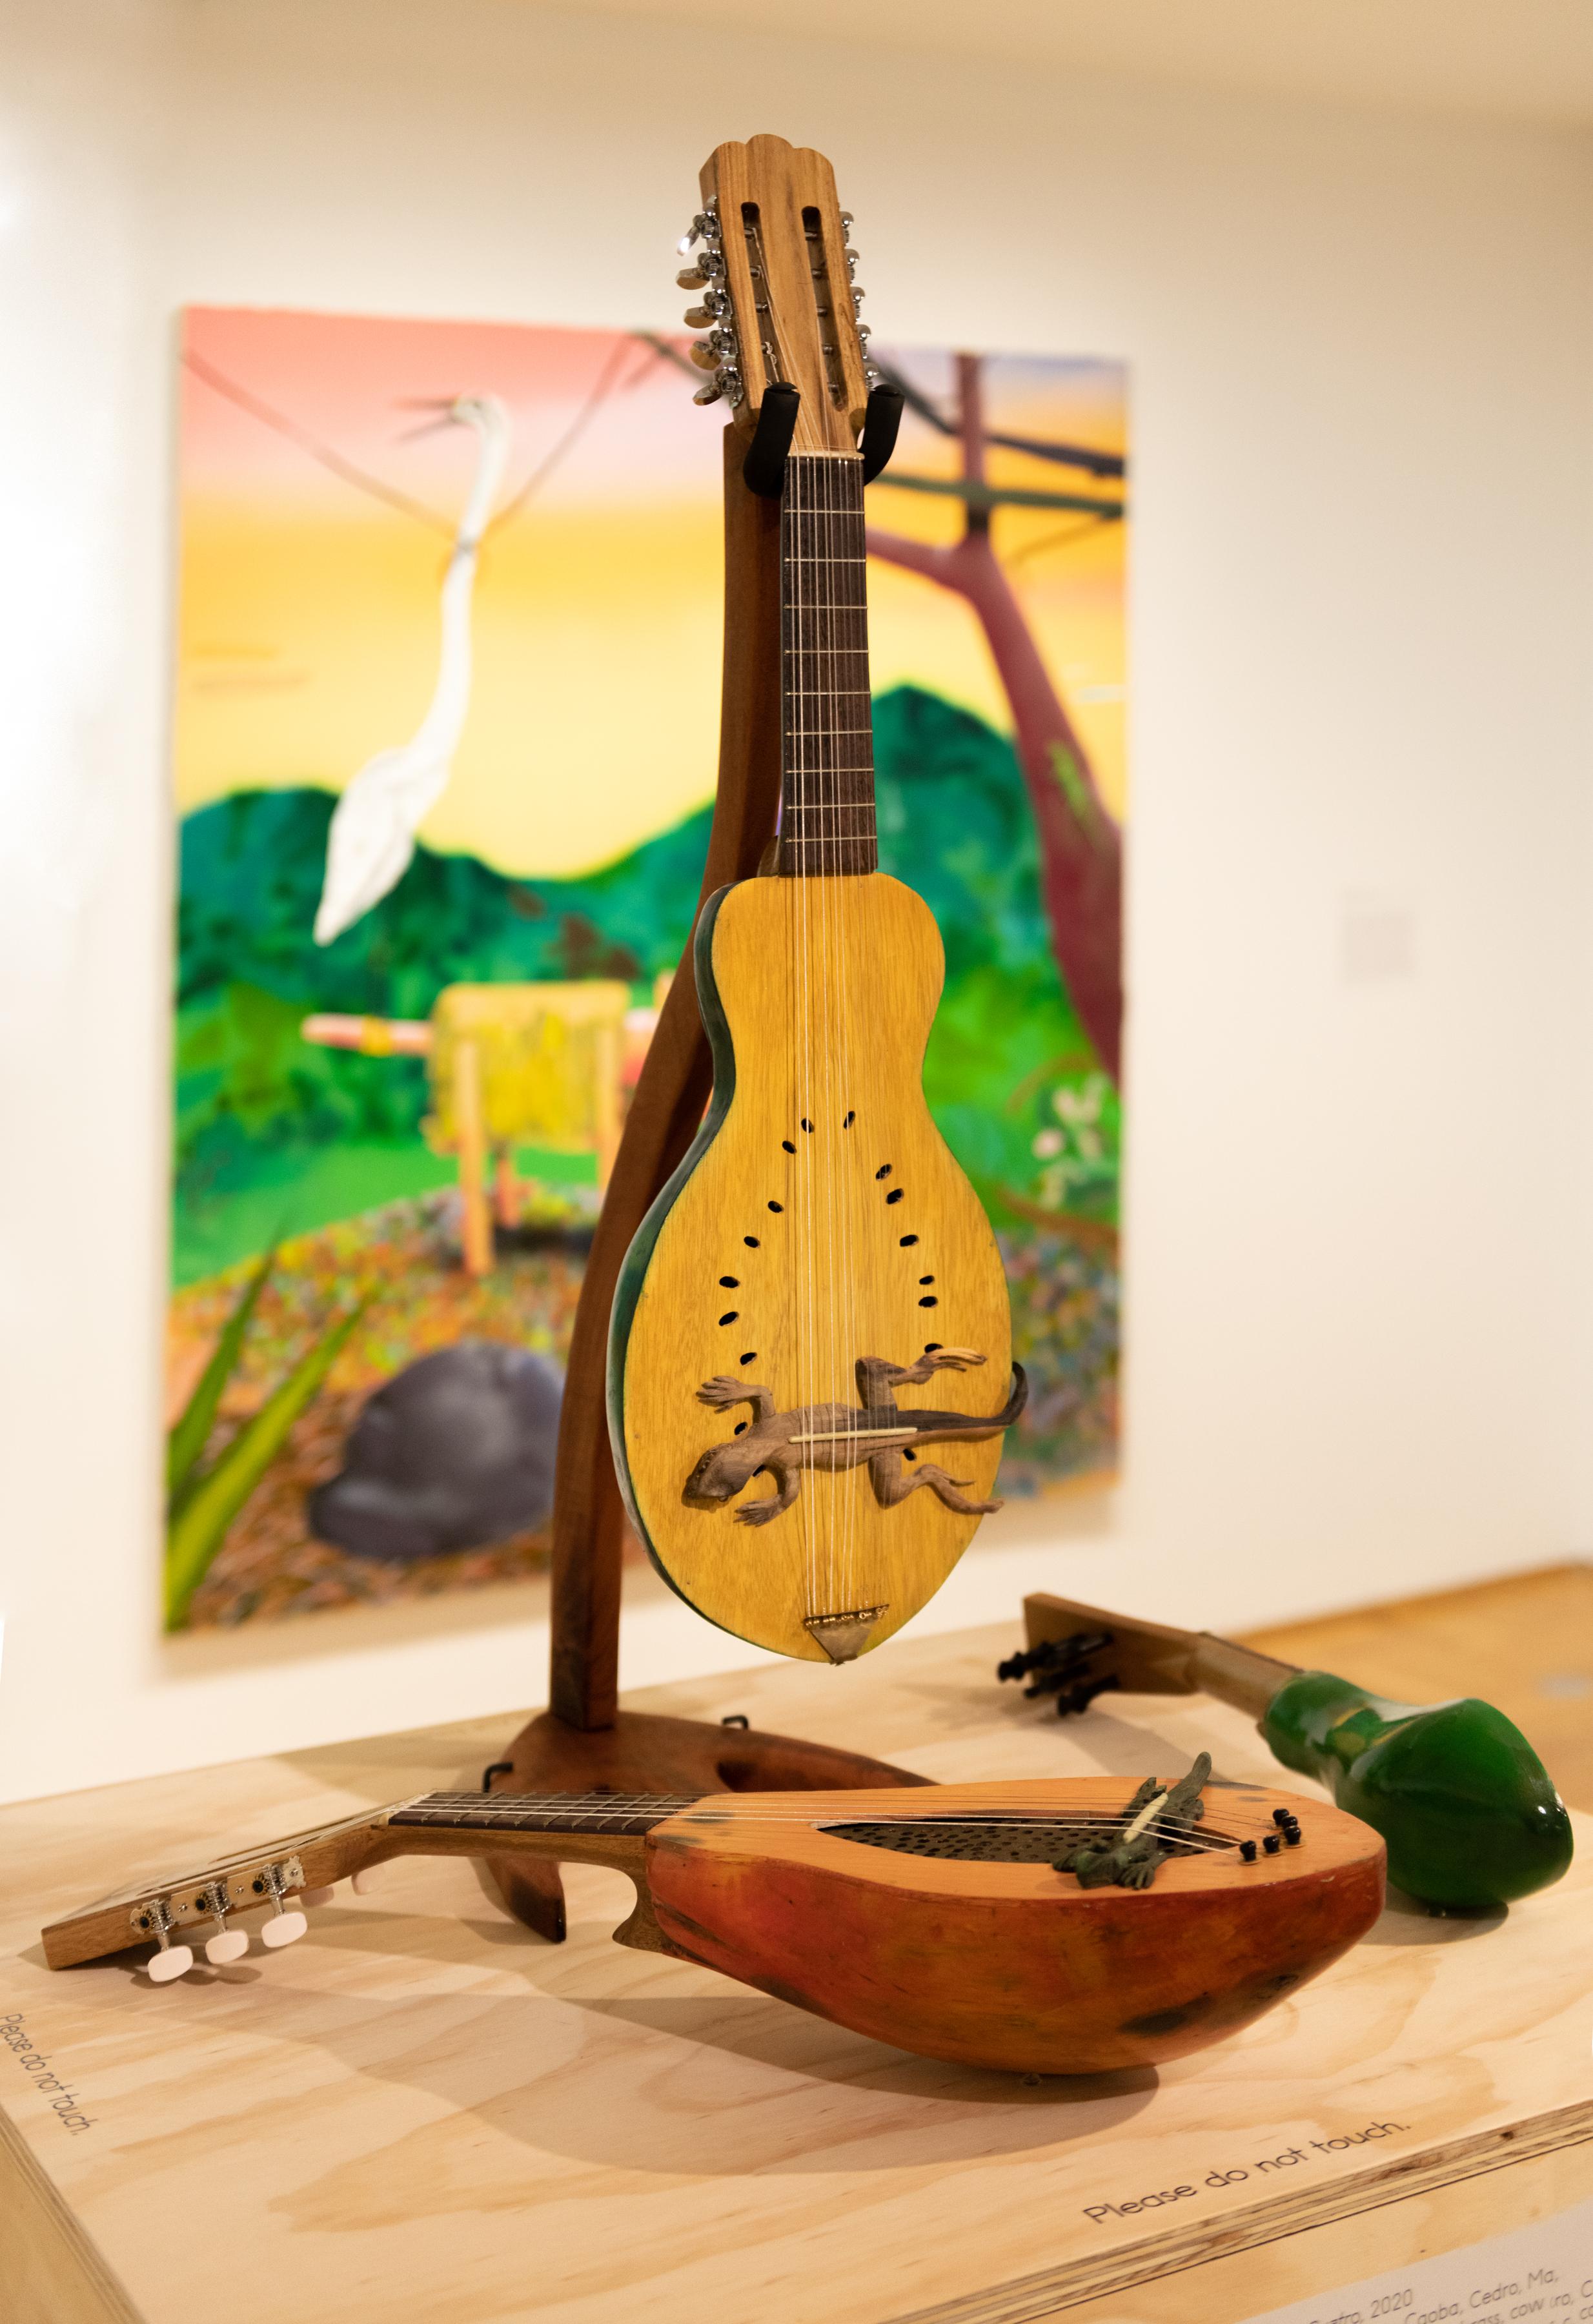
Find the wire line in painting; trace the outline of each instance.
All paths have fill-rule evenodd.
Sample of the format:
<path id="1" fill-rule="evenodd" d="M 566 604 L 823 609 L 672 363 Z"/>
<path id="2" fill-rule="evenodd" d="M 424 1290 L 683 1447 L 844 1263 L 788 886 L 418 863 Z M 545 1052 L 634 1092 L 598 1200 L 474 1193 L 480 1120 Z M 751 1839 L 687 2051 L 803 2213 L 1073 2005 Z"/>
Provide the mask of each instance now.
<path id="1" fill-rule="evenodd" d="M 456 521 L 351 461 L 333 447 L 189 347 L 180 355 L 185 367 L 216 392 L 298 447 L 343 482 L 452 541 Z M 671 348 L 647 333 L 622 335 L 610 350 L 585 401 L 563 434 L 493 517 L 483 532 L 483 540 L 522 513 L 577 441 L 617 385 L 626 394 L 636 389 Z M 647 350 L 644 358 L 622 383 L 615 378 L 624 354 L 638 343 Z"/>

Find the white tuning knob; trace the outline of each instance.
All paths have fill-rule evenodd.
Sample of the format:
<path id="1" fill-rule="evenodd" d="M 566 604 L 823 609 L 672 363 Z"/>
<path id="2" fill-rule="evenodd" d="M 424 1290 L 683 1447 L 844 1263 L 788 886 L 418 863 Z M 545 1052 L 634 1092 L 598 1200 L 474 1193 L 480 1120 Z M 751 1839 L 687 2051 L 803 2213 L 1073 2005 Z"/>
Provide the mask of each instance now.
<path id="1" fill-rule="evenodd" d="M 367 1866 L 355 1872 L 350 1884 L 356 1894 L 366 1895 L 381 1887 L 386 1879 L 388 1868 L 385 1864 L 377 1863 Z"/>
<path id="2" fill-rule="evenodd" d="M 320 1906 L 332 1901 L 336 1895 L 336 1884 L 323 1886 L 303 1888 L 300 1892 L 300 1902 L 304 1906 L 313 1908 Z"/>
<path id="3" fill-rule="evenodd" d="M 195 1964 L 192 1950 L 186 1945 L 171 1945 L 170 1932 L 173 1923 L 170 1898 L 156 1898 L 152 1900 L 136 1923 L 147 1932 L 152 1930 L 157 1938 L 158 1949 L 146 1966 L 152 1983 L 161 1984 L 171 1981 L 185 1974 Z"/>
<path id="4" fill-rule="evenodd" d="M 207 1960 L 214 1966 L 224 1966 L 244 1957 L 247 1953 L 249 1941 L 246 1931 L 227 1928 L 226 1919 L 230 1900 L 226 1881 L 218 1879 L 195 1901 L 216 1922 L 216 1932 L 206 1941 L 204 1949 Z"/>
<path id="5" fill-rule="evenodd" d="M 272 1915 L 260 1931 L 261 1943 L 269 1950 L 277 1950 L 293 1942 L 307 1933 L 308 1922 L 303 1911 L 284 1909 L 283 1898 L 288 1892 L 290 1877 L 297 1874 L 297 1863 L 280 1863 L 267 1867 L 256 1886 L 263 1885 L 272 1906 Z"/>

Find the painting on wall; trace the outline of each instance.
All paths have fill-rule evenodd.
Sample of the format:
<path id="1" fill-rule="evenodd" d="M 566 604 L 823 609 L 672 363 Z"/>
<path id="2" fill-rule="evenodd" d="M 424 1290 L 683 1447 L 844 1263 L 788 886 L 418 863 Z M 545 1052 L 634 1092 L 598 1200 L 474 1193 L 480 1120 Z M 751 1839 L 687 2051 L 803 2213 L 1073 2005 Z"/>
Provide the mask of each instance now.
<path id="1" fill-rule="evenodd" d="M 167 1621 L 172 1628 L 237 1624 L 520 1577 L 545 1563 L 561 1373 L 585 1250 L 629 1097 L 695 909 L 716 768 L 721 606 L 720 425 L 693 405 L 685 342 L 643 334 L 195 309 L 182 318 L 180 579 L 175 761 L 179 844 L 172 1255 L 167 1370 Z M 874 350 L 907 400 L 898 452 L 868 497 L 880 863 L 925 896 L 946 942 L 947 989 L 925 1065 L 931 1109 L 998 1227 L 1033 1393 L 1001 1471 L 1008 1497 L 1110 1468 L 1116 1439 L 1120 835 L 1124 806 L 1124 374 L 1111 362 Z"/>

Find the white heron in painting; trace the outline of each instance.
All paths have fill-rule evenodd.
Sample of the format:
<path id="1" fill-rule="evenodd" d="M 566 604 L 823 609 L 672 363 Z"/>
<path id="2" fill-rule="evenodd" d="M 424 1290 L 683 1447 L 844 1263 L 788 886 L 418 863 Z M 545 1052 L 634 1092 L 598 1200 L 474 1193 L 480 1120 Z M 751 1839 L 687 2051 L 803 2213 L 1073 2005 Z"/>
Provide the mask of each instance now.
<path id="1" fill-rule="evenodd" d="M 380 751 L 355 773 L 337 802 L 329 827 L 323 890 L 314 925 L 315 941 L 325 946 L 355 923 L 394 887 L 411 861 L 419 825 L 446 788 L 469 706 L 472 673 L 471 634 L 472 599 L 482 536 L 503 476 L 511 443 L 511 424 L 503 404 L 493 395 L 456 396 L 440 406 L 439 426 L 460 425 L 474 429 L 479 439 L 476 469 L 442 585 L 439 657 L 435 693 L 420 725 L 407 744 Z"/>

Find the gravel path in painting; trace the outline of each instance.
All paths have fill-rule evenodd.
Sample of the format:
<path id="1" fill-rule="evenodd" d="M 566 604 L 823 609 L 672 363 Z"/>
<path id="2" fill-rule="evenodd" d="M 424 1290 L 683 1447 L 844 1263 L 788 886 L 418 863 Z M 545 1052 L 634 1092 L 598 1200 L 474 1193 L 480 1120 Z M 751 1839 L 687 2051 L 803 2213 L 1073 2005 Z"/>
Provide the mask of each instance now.
<path id="1" fill-rule="evenodd" d="M 456 1196 L 446 1193 L 387 1207 L 282 1245 L 207 1451 L 208 1462 L 264 1399 L 331 1312 L 373 1288 L 377 1296 L 322 1389 L 239 1516 L 192 1604 L 188 1628 L 225 1627 L 356 1603 L 386 1603 L 537 1573 L 548 1562 L 548 1531 L 402 1565 L 357 1556 L 310 1536 L 305 1517 L 307 1493 L 339 1470 L 345 1436 L 373 1390 L 414 1359 L 468 1337 L 512 1342 L 564 1363 L 580 1283 L 585 1247 L 578 1234 L 501 1239 L 499 1263 L 485 1280 L 473 1281 L 459 1266 Z M 168 1362 L 169 1420 L 183 1406 L 254 1261 L 176 1294 L 171 1303 Z"/>
<path id="2" fill-rule="evenodd" d="M 1016 1429 L 1008 1433 L 997 1489 L 1008 1497 L 1036 1494 L 1065 1478 L 1113 1469 L 1118 1450 L 1119 1286 L 1116 1235 L 1106 1228 L 1081 1227 L 1080 1231 L 1023 1228 L 1003 1231 L 998 1238 L 1007 1268 L 1012 1307 L 1014 1358 L 1027 1369 L 1030 1389 L 1028 1405 Z"/>
<path id="3" fill-rule="evenodd" d="M 484 1281 L 467 1277 L 458 1261 L 456 1197 L 447 1193 L 391 1205 L 282 1245 L 206 1453 L 210 1461 L 267 1396 L 332 1313 L 371 1289 L 377 1296 L 320 1392 L 240 1515 L 192 1604 L 188 1628 L 229 1627 L 339 1606 L 392 1602 L 534 1574 L 548 1565 L 548 1530 L 402 1566 L 359 1557 L 310 1536 L 306 1521 L 307 1495 L 342 1466 L 344 1443 L 371 1392 L 416 1358 L 468 1337 L 512 1342 L 564 1363 L 581 1278 L 585 1244 L 578 1231 L 500 1239 L 499 1263 Z M 1030 1406 L 1008 1441 L 999 1489 L 1009 1497 L 1036 1494 L 1063 1478 L 1112 1466 L 1117 1439 L 1118 1275 L 1110 1236 L 1020 1228 L 1000 1236 L 1013 1296 L 1014 1353 L 1030 1373 Z M 176 1294 L 170 1305 L 167 1418 L 181 1410 L 254 1261 Z"/>

